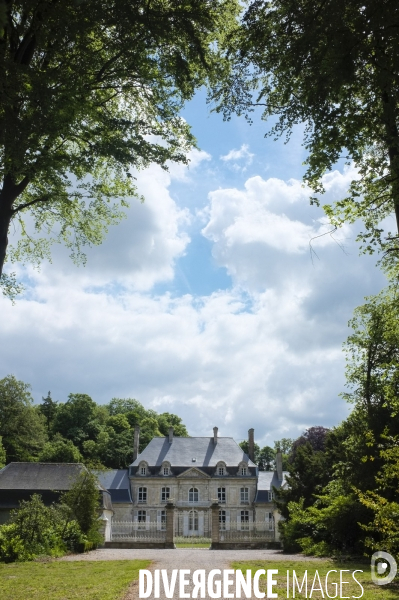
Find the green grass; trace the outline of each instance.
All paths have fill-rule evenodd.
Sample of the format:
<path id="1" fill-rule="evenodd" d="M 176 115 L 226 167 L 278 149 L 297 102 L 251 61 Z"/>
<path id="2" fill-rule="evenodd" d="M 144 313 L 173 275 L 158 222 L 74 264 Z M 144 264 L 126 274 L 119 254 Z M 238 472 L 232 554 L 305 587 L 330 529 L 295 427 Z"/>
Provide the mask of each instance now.
<path id="1" fill-rule="evenodd" d="M 199 548 L 208 548 L 210 547 L 210 543 L 191 543 L 189 542 L 185 543 L 181 543 L 177 542 L 179 543 L 175 543 L 176 548 L 194 548 L 192 549 Z"/>
<path id="2" fill-rule="evenodd" d="M 120 561 L 97 561 L 51 562 L 41 563 L 35 562 L 0 564 L 0 600 L 118 600 L 124 596 L 131 582 L 138 579 L 140 569 L 145 569 L 151 561 L 139 560 L 122 560 Z"/>
<path id="3" fill-rule="evenodd" d="M 277 586 L 272 590 L 278 594 L 278 599 L 287 598 L 286 573 L 290 570 L 290 580 L 291 584 L 289 597 L 292 598 L 292 571 L 295 570 L 298 579 L 301 583 L 306 569 L 308 573 L 308 597 L 315 599 L 323 598 L 321 591 L 315 591 L 309 596 L 316 569 L 323 585 L 324 598 L 328 598 L 325 586 L 325 576 L 329 570 L 336 569 L 338 573 L 330 573 L 329 581 L 338 583 L 337 599 L 346 596 L 350 597 L 361 596 L 362 600 L 397 600 L 399 596 L 399 575 L 390 585 L 378 586 L 371 582 L 370 563 L 360 563 L 326 560 L 292 561 L 282 560 L 280 561 L 269 561 L 267 564 L 263 561 L 234 562 L 231 567 L 236 570 L 240 570 L 245 574 L 247 569 L 251 569 L 253 575 L 257 569 L 278 569 L 278 575 L 273 575 L 273 579 L 277 579 Z M 344 569 L 352 571 L 343 575 L 343 581 L 350 581 L 350 584 L 345 584 L 340 595 L 339 585 L 339 571 Z M 352 578 L 352 572 L 358 568 L 364 572 L 355 575 L 364 588 L 363 596 L 359 586 Z M 262 576 L 260 586 L 265 592 L 266 584 L 266 578 Z M 306 594 L 298 593 L 296 588 L 295 598 L 302 599 L 306 598 Z M 334 588 L 330 585 L 328 592 L 330 596 L 335 596 Z"/>

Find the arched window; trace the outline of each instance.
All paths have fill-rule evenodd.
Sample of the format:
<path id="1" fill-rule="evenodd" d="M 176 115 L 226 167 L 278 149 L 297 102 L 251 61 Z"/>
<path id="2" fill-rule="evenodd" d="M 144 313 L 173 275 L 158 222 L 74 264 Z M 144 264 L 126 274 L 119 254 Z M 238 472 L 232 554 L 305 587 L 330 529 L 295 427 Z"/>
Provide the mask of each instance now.
<path id="1" fill-rule="evenodd" d="M 140 463 L 138 472 L 139 472 L 140 475 L 143 476 L 147 475 L 147 467 L 146 463 Z"/>
<path id="2" fill-rule="evenodd" d="M 190 503 L 195 503 L 199 501 L 199 492 L 197 488 L 190 488 L 188 498 Z"/>

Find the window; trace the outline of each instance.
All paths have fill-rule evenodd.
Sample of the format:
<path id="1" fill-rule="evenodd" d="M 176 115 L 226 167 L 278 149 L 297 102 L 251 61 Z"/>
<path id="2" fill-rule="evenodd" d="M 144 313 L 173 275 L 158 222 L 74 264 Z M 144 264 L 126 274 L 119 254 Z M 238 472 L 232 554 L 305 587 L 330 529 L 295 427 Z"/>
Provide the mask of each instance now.
<path id="1" fill-rule="evenodd" d="M 144 465 L 143 464 L 140 468 L 140 475 L 146 475 L 146 466 Z"/>
<path id="2" fill-rule="evenodd" d="M 220 530 L 225 530 L 226 528 L 226 511 L 224 510 L 219 510 L 219 524 Z"/>
<path id="3" fill-rule="evenodd" d="M 268 520 L 268 528 L 270 531 L 274 531 L 274 518 L 273 513 L 269 512 L 270 513 L 266 513 L 266 520 Z"/>
<path id="4" fill-rule="evenodd" d="M 138 528 L 140 529 L 144 529 L 146 524 L 146 511 L 144 510 L 139 510 L 138 513 Z"/>
<path id="5" fill-rule="evenodd" d="M 161 510 L 160 514 L 161 520 L 161 530 L 166 530 L 166 510 Z"/>
<path id="6" fill-rule="evenodd" d="M 169 474 L 169 468 L 170 467 L 167 466 L 163 467 L 163 474 L 164 476 L 168 476 Z"/>
<path id="7" fill-rule="evenodd" d="M 222 487 L 220 488 L 218 488 L 218 499 L 220 503 L 225 503 L 226 501 L 226 488 Z"/>
<path id="8" fill-rule="evenodd" d="M 248 488 L 241 488 L 240 493 L 240 495 L 241 503 L 249 503 L 249 492 Z"/>
<path id="9" fill-rule="evenodd" d="M 147 488 L 145 487 L 139 487 L 138 492 L 138 502 L 141 503 L 146 503 L 147 501 Z"/>
<path id="10" fill-rule="evenodd" d="M 191 488 L 189 491 L 189 502 L 194 503 L 198 502 L 199 500 L 199 493 L 197 488 Z"/>
<path id="11" fill-rule="evenodd" d="M 168 487 L 163 487 L 161 490 L 161 502 L 167 502 L 167 501 L 170 497 L 170 488 Z"/>
<path id="12" fill-rule="evenodd" d="M 242 476 L 246 476 L 247 474 L 247 468 L 245 467 L 241 467 L 240 469 L 240 473 Z"/>
<path id="13" fill-rule="evenodd" d="M 247 510 L 242 510 L 241 513 L 241 530 L 249 530 L 249 511 Z"/>
<path id="14" fill-rule="evenodd" d="M 225 474 L 225 470 L 224 466 L 219 466 L 218 469 L 218 475 L 220 476 L 224 476 Z"/>
<path id="15" fill-rule="evenodd" d="M 191 510 L 189 514 L 189 530 L 192 531 L 198 531 L 198 511 L 192 510 Z"/>
<path id="16" fill-rule="evenodd" d="M 274 496 L 273 495 L 273 491 L 269 491 L 268 494 L 268 498 L 269 502 L 273 501 Z"/>

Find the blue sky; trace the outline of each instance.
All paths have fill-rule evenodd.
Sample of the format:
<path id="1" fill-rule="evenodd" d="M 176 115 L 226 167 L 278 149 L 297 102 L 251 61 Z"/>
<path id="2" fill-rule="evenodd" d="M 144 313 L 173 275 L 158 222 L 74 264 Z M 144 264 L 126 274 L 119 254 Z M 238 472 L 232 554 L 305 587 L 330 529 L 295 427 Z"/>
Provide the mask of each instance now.
<path id="1" fill-rule="evenodd" d="M 52 264 L 44 263 L 39 271 L 17 264 L 17 272 L 29 281 L 28 293 L 14 305 L 1 298 L 1 360 L 3 376 L 11 373 L 31 385 L 36 402 L 50 390 L 54 399 L 64 402 L 70 392 L 85 392 L 102 404 L 114 397 L 135 397 L 148 407 L 180 414 L 192 435 L 212 435 L 212 426 L 219 426 L 219 434 L 244 439 L 250 426 L 255 428 L 256 441 L 263 446 L 283 437 L 297 437 L 305 428 L 314 425 L 333 426 L 346 416 L 349 408 L 338 396 L 344 389 L 344 359 L 341 347 L 349 332 L 347 322 L 365 296 L 380 291 L 385 282 L 372 257 L 359 257 L 355 240 L 357 228 L 347 226 L 333 236 L 326 235 L 309 244 L 311 238 L 329 230 L 321 209 L 309 206 L 309 191 L 302 186 L 305 154 L 302 145 L 302 128 L 298 126 L 288 144 L 263 137 L 269 127 L 256 113 L 252 127 L 239 117 L 227 122 L 210 110 L 201 91 L 185 109 L 183 115 L 192 126 L 199 148 L 190 153 L 190 168 L 171 164 L 169 174 L 154 166 L 138 174 L 139 191 L 146 197 L 144 205 L 133 199 L 125 221 L 111 229 L 103 246 L 90 249 L 86 267 L 75 267 L 62 247 L 55 247 Z M 326 202 L 342 197 L 355 171 L 341 165 L 326 177 Z"/>

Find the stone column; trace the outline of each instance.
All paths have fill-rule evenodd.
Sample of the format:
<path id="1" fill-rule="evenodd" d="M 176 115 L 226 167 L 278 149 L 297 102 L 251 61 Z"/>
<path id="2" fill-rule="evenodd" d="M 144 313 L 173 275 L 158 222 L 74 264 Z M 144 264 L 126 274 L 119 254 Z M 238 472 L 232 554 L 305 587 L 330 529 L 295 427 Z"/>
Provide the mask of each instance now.
<path id="1" fill-rule="evenodd" d="M 220 537 L 219 512 L 219 500 L 212 500 L 211 509 L 212 528 L 211 533 L 211 549 L 218 549 L 220 541 Z"/>
<path id="2" fill-rule="evenodd" d="M 174 520 L 175 508 L 173 502 L 168 502 L 166 506 L 166 530 L 165 543 L 165 547 L 171 549 L 175 549 L 174 538 Z"/>

